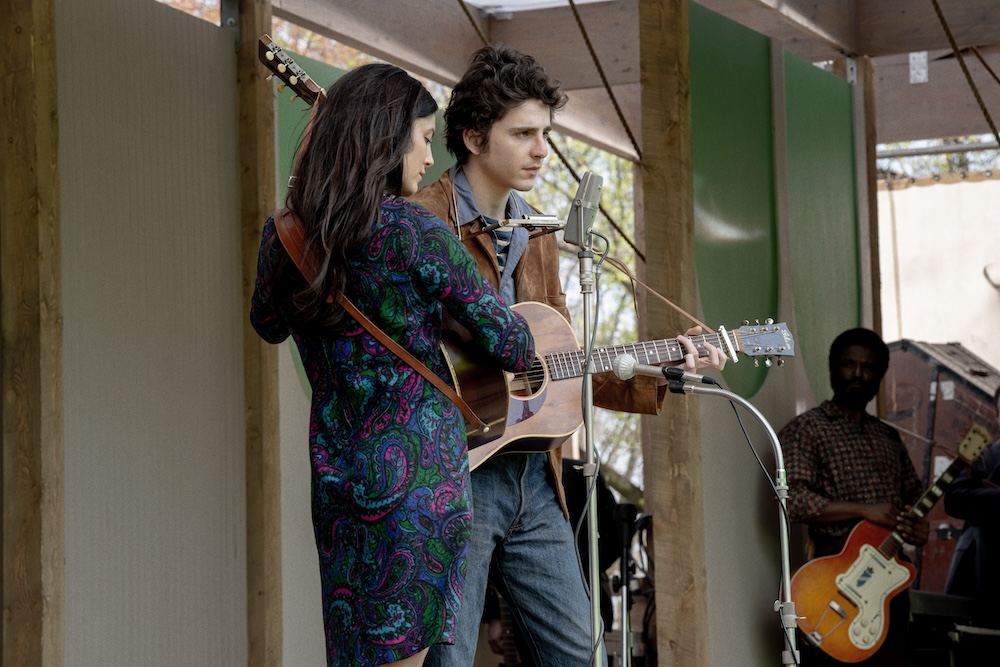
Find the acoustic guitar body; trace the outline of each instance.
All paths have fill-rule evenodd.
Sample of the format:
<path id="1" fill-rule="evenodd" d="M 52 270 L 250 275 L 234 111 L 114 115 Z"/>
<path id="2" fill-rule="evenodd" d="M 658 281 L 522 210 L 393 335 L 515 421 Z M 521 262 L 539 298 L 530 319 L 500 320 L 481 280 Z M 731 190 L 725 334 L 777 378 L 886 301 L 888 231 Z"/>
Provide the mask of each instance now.
<path id="1" fill-rule="evenodd" d="M 537 302 L 522 302 L 512 307 L 528 322 L 536 343 L 536 358 L 531 369 L 523 373 L 510 373 L 500 370 L 479 358 L 467 341 L 450 334 L 444 337 L 443 344 L 455 382 L 463 398 L 491 428 L 487 434 L 469 434 L 470 469 L 474 469 L 491 456 L 500 452 L 544 452 L 558 447 L 583 424 L 581 402 L 582 376 L 580 368 L 567 369 L 573 376 L 553 381 L 552 372 L 546 360 L 550 353 L 568 350 L 579 351 L 579 345 L 571 325 L 553 307 Z"/>

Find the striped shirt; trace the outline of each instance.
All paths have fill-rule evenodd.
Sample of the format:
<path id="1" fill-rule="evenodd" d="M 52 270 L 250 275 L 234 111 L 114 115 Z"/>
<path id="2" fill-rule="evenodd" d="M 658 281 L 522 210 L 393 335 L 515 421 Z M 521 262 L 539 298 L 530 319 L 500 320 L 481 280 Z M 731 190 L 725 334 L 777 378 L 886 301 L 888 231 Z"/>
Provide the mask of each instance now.
<path id="1" fill-rule="evenodd" d="M 513 235 L 513 229 L 509 227 L 499 227 L 492 231 L 491 235 L 499 267 L 502 273 L 505 266 L 509 248 Z M 484 215 L 482 215 L 484 227 L 489 227 L 498 224 L 498 221 Z"/>

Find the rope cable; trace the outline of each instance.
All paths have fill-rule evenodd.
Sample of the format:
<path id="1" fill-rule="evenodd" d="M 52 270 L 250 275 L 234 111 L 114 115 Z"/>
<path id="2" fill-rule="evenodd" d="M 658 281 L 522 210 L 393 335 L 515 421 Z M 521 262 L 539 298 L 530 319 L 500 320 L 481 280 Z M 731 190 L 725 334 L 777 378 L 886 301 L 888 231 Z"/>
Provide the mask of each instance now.
<path id="1" fill-rule="evenodd" d="M 603 70 L 598 57 L 593 47 L 587 31 L 582 21 L 574 0 L 569 0 L 569 5 L 571 9 L 591 57 L 607 93 L 622 125 L 628 136 L 639 159 L 640 165 L 642 160 L 642 153 L 637 141 L 632 132 L 627 122 Z"/>
<path id="2" fill-rule="evenodd" d="M 464 0 L 457 0 L 458 3 L 484 46 L 488 46 L 489 42 L 477 23 L 469 10 L 468 6 Z"/>
<path id="3" fill-rule="evenodd" d="M 939 5 L 938 0 L 932 0 L 933 5 L 942 26 L 946 34 L 947 38 L 979 106 L 995 138 L 1000 144 L 1000 135 L 994 122 L 990 115 L 975 83 L 971 76 L 967 66 L 955 39 Z"/>

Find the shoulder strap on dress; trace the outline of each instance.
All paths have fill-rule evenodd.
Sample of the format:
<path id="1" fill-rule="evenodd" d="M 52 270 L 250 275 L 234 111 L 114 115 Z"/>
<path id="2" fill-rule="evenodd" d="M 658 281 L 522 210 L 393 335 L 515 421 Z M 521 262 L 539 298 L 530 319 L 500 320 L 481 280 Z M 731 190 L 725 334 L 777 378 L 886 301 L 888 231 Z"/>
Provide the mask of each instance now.
<path id="1" fill-rule="evenodd" d="M 430 382 L 458 406 L 464 417 L 475 430 L 489 431 L 489 426 L 483 422 L 461 396 L 443 381 L 440 377 L 384 332 L 359 310 L 343 293 L 339 293 L 335 298 L 341 306 L 376 339 Z M 319 263 L 314 254 L 306 251 L 305 242 L 305 231 L 300 219 L 293 211 L 286 207 L 278 211 L 274 217 L 277 232 L 283 246 L 305 279 L 311 283 L 318 273 Z M 334 298 L 331 293 L 326 299 L 330 304 Z"/>

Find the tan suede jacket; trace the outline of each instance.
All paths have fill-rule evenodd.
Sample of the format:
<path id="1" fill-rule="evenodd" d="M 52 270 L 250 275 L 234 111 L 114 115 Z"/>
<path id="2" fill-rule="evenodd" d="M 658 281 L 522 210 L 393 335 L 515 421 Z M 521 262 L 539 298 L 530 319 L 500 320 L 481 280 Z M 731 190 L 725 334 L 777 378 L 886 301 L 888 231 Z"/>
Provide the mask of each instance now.
<path id="1" fill-rule="evenodd" d="M 553 307 L 569 321 L 569 312 L 566 307 L 566 297 L 561 288 L 558 245 L 554 234 L 547 234 L 530 240 L 514 272 L 516 294 L 519 301 L 537 301 Z M 593 376 L 594 405 L 611 410 L 648 414 L 660 414 L 667 387 L 658 384 L 654 378 L 638 377 L 623 383 L 610 372 Z M 448 224 L 458 235 L 458 224 L 454 193 L 448 169 L 438 181 L 423 188 L 409 199 L 424 206 Z M 465 235 L 462 241 L 477 263 L 481 273 L 495 288 L 499 289 L 500 271 L 492 241 L 488 235 L 482 234 L 472 237 Z M 569 517 L 562 484 L 561 448 L 548 452 L 550 469 L 555 481 L 555 488 L 565 515 Z M 544 349 L 544 341 L 536 341 L 539 348 Z"/>

